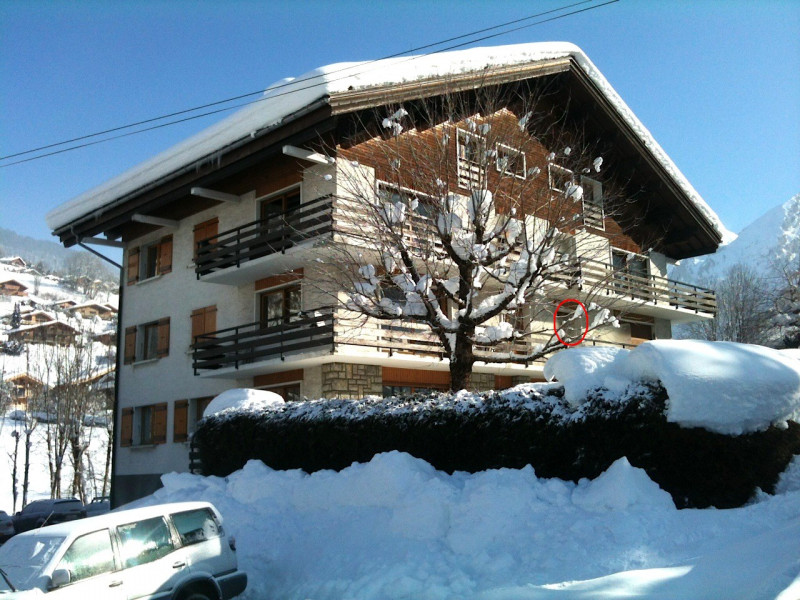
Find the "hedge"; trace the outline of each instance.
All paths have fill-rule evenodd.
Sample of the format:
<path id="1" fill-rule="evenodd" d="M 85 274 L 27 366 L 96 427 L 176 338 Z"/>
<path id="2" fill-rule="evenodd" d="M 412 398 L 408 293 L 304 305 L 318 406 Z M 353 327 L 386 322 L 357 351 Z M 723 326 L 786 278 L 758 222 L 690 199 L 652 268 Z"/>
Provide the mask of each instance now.
<path id="1" fill-rule="evenodd" d="M 676 506 L 729 508 L 744 505 L 759 488 L 770 493 L 794 454 L 800 454 L 800 426 L 792 421 L 786 429 L 774 428 L 734 437 L 698 428 L 685 428 L 665 420 L 666 391 L 658 385 L 637 385 L 622 398 L 597 390 L 576 412 L 563 399 L 563 388 L 523 386 L 501 393 L 414 396 L 407 398 L 348 400 L 323 400 L 289 403 L 277 409 L 254 412 L 229 411 L 203 419 L 192 439 L 207 475 L 225 476 L 243 467 L 248 460 L 259 459 L 274 470 L 301 469 L 309 473 L 324 469 L 342 470 L 355 462 L 367 462 L 376 454 L 397 449 L 425 460 L 440 470 L 473 472 L 504 467 L 519 468 L 531 464 L 539 477 L 573 480 L 596 477 L 623 455 L 673 496 Z"/>

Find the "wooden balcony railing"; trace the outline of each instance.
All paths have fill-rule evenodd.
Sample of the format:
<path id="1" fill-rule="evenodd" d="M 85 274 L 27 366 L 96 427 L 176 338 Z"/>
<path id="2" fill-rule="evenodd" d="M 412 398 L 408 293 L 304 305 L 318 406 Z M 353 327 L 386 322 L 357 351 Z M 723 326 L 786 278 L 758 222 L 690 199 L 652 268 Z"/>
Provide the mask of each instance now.
<path id="1" fill-rule="evenodd" d="M 198 246 L 195 270 L 198 278 L 215 271 L 232 267 L 239 267 L 242 263 L 275 253 L 284 253 L 290 248 L 302 242 L 332 232 L 332 197 L 327 195 L 265 219 L 261 219 L 218 234 L 211 238 L 199 242 Z"/>
<path id="2" fill-rule="evenodd" d="M 614 296 L 656 305 L 667 305 L 671 307 L 687 310 L 703 315 L 713 317 L 716 313 L 716 299 L 714 291 L 706 288 L 653 275 L 645 276 L 615 269 L 612 265 L 589 259 L 582 258 L 577 260 L 575 265 L 567 270 L 567 278 L 572 285 L 582 279 L 584 287 L 592 288 L 607 296 Z"/>

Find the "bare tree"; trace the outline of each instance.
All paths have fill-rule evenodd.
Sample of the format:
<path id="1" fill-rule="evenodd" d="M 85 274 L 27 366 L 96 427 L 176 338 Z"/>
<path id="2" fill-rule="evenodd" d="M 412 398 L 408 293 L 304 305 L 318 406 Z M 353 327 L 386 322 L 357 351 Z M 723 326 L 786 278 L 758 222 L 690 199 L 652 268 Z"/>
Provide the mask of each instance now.
<path id="1" fill-rule="evenodd" d="M 717 314 L 714 319 L 696 322 L 684 326 L 681 337 L 685 337 L 715 341 L 732 341 L 742 343 L 765 344 L 769 342 L 771 337 L 771 313 L 772 295 L 768 278 L 756 272 L 753 267 L 740 263 L 736 263 L 728 269 L 722 278 L 709 284 L 716 288 Z"/>
<path id="2" fill-rule="evenodd" d="M 612 181 L 603 179 L 603 156 L 576 131 L 567 130 L 560 109 L 548 110 L 537 93 L 485 85 L 467 95 L 455 93 L 405 106 L 392 106 L 359 121 L 350 146 L 337 146 L 334 171 L 337 185 L 337 231 L 317 262 L 325 263 L 313 277 L 314 284 L 347 311 L 356 331 L 370 323 L 392 322 L 427 331 L 449 362 L 452 389 L 466 388 L 475 362 L 527 364 L 579 340 L 584 333 L 618 323 L 613 311 L 615 294 L 599 294 L 613 285 L 621 291 L 635 281 L 637 256 L 632 253 L 615 269 L 608 263 L 610 230 L 601 236 L 587 234 L 587 229 L 601 230 L 623 202 Z M 581 298 L 589 312 L 573 303 L 566 312 L 554 316 L 558 298 Z"/>
<path id="3" fill-rule="evenodd" d="M 776 290 L 773 307 L 774 315 L 773 322 L 778 331 L 779 344 L 786 348 L 800 348 L 800 252 L 793 256 L 789 255 L 776 262 L 773 269 L 776 275 Z"/>

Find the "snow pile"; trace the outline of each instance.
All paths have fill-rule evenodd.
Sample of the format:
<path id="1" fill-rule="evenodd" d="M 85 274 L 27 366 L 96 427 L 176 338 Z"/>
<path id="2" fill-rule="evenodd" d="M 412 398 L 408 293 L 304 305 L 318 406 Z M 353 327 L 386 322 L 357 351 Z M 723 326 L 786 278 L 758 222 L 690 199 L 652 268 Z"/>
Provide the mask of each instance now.
<path id="1" fill-rule="evenodd" d="M 510 600 L 549 598 L 651 598 L 692 600 L 711 597 L 731 599 L 792 598 L 800 583 L 800 491 L 762 498 L 760 502 L 735 510 L 679 510 L 645 474 L 622 458 L 597 479 L 576 484 L 537 478 L 531 467 L 447 475 L 406 454 L 391 452 L 338 472 L 322 471 L 309 475 L 299 471 L 274 471 L 254 460 L 226 479 L 174 473 L 163 476 L 164 488 L 135 505 L 194 499 L 212 501 L 224 515 L 226 531 L 236 537 L 240 567 L 248 573 L 249 583 L 243 598 L 392 600 L 400 598 Z"/>
<path id="2" fill-rule="evenodd" d="M 787 420 L 797 420 L 800 416 L 800 363 L 788 353 L 759 346 L 729 342 L 706 342 L 694 340 L 657 340 L 644 343 L 632 350 L 597 348 L 579 348 L 562 351 L 549 360 L 545 368 L 545 377 L 563 382 L 566 399 L 575 404 L 593 388 L 605 387 L 612 392 L 619 392 L 632 383 L 644 381 L 661 381 L 669 397 L 666 420 L 690 427 L 703 427 L 715 432 L 734 435 L 765 429 L 773 424 L 784 425 Z"/>
<path id="3" fill-rule="evenodd" d="M 205 409 L 203 413 L 203 417 L 207 417 L 228 410 L 257 411 L 281 406 L 285 403 L 281 396 L 274 392 L 262 390 L 240 388 L 225 391 L 214 398 Z"/>

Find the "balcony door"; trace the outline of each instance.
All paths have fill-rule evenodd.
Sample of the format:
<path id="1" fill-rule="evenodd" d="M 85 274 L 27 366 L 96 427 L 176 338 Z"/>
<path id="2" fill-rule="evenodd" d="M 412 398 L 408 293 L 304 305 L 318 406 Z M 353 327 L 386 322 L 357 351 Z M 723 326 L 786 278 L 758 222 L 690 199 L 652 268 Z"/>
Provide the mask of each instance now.
<path id="1" fill-rule="evenodd" d="M 260 299 L 260 313 L 259 320 L 262 328 L 267 328 L 289 323 L 296 321 L 300 319 L 301 306 L 301 289 L 299 284 L 281 288 L 273 291 L 268 291 L 261 294 Z"/>
<path id="2" fill-rule="evenodd" d="M 266 198 L 259 203 L 259 220 L 270 223 L 278 221 L 284 212 L 300 207 L 300 188 L 297 187 L 283 193 Z"/>

